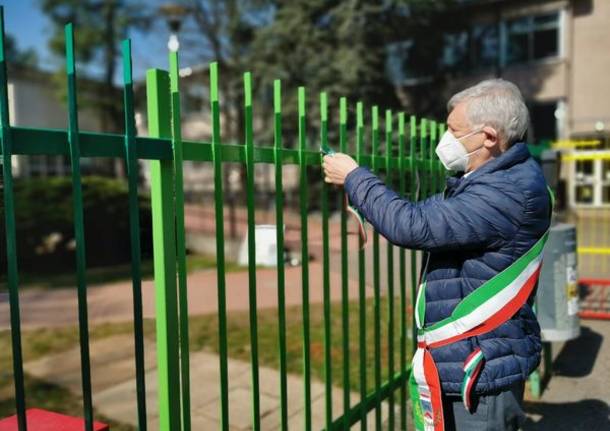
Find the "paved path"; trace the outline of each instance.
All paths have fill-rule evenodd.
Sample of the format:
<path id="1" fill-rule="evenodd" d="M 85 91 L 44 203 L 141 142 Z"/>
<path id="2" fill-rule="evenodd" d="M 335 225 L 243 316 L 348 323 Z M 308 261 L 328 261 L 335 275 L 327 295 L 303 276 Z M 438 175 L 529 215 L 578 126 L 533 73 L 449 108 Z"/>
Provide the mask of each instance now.
<path id="1" fill-rule="evenodd" d="M 610 396 L 610 322 L 584 321 L 581 338 L 557 347 L 557 354 L 554 365 L 554 374 L 541 400 L 524 402 L 528 418 L 523 431 L 595 431 L 610 430 L 609 410 Z M 132 339 L 125 334 L 95 341 L 91 345 L 94 404 L 98 412 L 122 422 L 136 424 L 135 388 Z M 219 395 L 218 356 L 207 352 L 193 352 L 191 356 L 192 406 L 193 430 L 218 430 Z M 35 362 L 26 363 L 25 368 L 27 373 L 66 387 L 76 395 L 80 395 L 80 377 L 78 348 L 46 357 Z M 249 430 L 251 417 L 250 368 L 248 362 L 229 360 L 229 375 L 230 421 L 231 429 L 236 431 Z M 279 426 L 279 373 L 274 369 L 260 367 L 262 430 L 276 430 Z M 155 361 L 155 344 L 146 343 L 146 364 L 147 397 L 150 430 L 158 430 L 158 418 L 156 413 L 157 381 Z M 303 384 L 299 375 L 290 375 L 288 379 L 289 429 L 299 430 L 303 428 Z M 324 420 L 324 388 L 321 382 L 313 381 L 312 386 L 314 429 L 322 429 Z M 342 407 L 341 390 L 333 388 L 333 412 L 340 412 Z M 359 399 L 358 394 L 351 394 L 352 402 Z M 387 415 L 387 406 L 384 405 L 384 419 Z"/>
<path id="2" fill-rule="evenodd" d="M 557 347 L 557 355 L 554 362 L 554 373 L 540 401 L 528 401 L 524 404 L 530 418 L 523 428 L 526 431 L 595 431 L 610 430 L 610 321 L 583 321 L 581 337 L 566 343 L 561 348 Z"/>
<path id="3" fill-rule="evenodd" d="M 75 289 L 55 289 L 53 290 L 25 290 L 20 295 L 22 327 L 27 328 L 50 326 L 76 325 L 78 308 Z M 88 291 L 89 320 L 92 324 L 106 322 L 128 321 L 133 319 L 131 282 L 119 282 L 102 286 L 90 287 Z M 217 309 L 217 282 L 216 269 L 193 272 L 188 276 L 188 289 L 189 315 L 197 315 L 215 313 Z M 248 275 L 246 271 L 226 273 L 227 305 L 229 311 L 247 310 L 249 306 L 248 301 Z M 259 269 L 257 273 L 257 297 L 259 309 L 277 307 L 277 292 L 276 271 L 272 269 Z M 286 268 L 286 304 L 292 305 L 301 303 L 301 267 Z M 152 280 L 143 281 L 143 316 L 152 319 L 155 315 L 155 305 L 154 284 Z M 311 288 L 311 302 L 321 302 L 322 298 L 321 279 L 321 264 L 312 262 L 310 266 Z M 8 302 L 3 302 L 0 306 L 0 329 L 8 329 L 10 324 Z M 331 296 L 333 300 L 340 300 L 340 283 L 338 274 L 333 273 L 331 279 L 332 287 Z M 350 296 L 355 297 L 357 292 L 356 283 L 350 283 Z"/>
<path id="4" fill-rule="evenodd" d="M 20 304 L 22 328 L 54 327 L 78 324 L 78 309 L 76 287 L 56 289 L 44 289 L 28 288 L 20 292 Z M 117 322 L 133 320 L 132 289 L 130 280 L 88 288 L 88 310 L 90 323 Z M 191 272 L 187 279 L 188 289 L 189 315 L 197 315 L 217 313 L 217 278 L 215 269 Z M 245 270 L 226 273 L 227 307 L 229 311 L 249 310 L 248 295 L 248 274 Z M 277 271 L 273 268 L 259 268 L 257 272 L 257 300 L 259 309 L 277 308 Z M 301 266 L 285 268 L 286 305 L 300 305 L 302 298 L 301 283 Z M 317 248 L 312 246 L 314 257 L 309 263 L 310 303 L 321 303 L 323 298 L 322 273 L 321 259 L 316 258 Z M 331 249 L 330 265 L 331 301 L 340 301 L 341 294 L 340 251 L 334 245 Z M 358 256 L 357 249 L 351 248 L 349 254 L 349 298 L 356 299 L 358 294 L 357 269 Z M 142 284 L 144 317 L 153 318 L 155 314 L 154 291 L 154 284 L 152 280 L 145 280 Z M 7 293 L 0 296 L 0 330 L 10 329 L 10 313 Z M 366 251 L 366 261 L 367 295 L 372 296 L 372 246 L 367 246 Z M 386 241 L 380 240 L 380 268 L 386 268 Z M 398 286 L 399 275 L 398 252 L 394 252 L 395 286 Z M 381 285 L 384 290 L 388 271 L 381 270 Z M 410 258 L 406 257 L 407 274 L 410 274 Z M 406 290 L 410 290 L 410 279 Z"/>
<path id="5" fill-rule="evenodd" d="M 123 423 L 137 425 L 136 411 L 136 392 L 134 374 L 132 339 L 127 336 L 114 336 L 91 343 L 93 400 L 96 412 Z M 191 371 L 191 396 L 192 430 L 198 431 L 219 429 L 219 390 L 218 355 L 205 352 L 193 352 L 190 357 Z M 62 353 L 48 356 L 37 361 L 24 364 L 27 373 L 67 388 L 78 397 L 81 393 L 78 347 Z M 229 359 L 229 377 L 230 430 L 235 431 L 251 430 L 251 370 L 248 362 Z M 260 371 L 260 388 L 261 424 L 262 430 L 276 430 L 280 428 L 279 374 L 277 370 L 261 366 Z M 159 429 L 157 402 L 157 373 L 155 361 L 155 345 L 149 342 L 146 347 L 146 373 L 148 416 L 149 429 L 155 431 Z M 289 428 L 293 430 L 303 429 L 303 382 L 300 376 L 288 375 L 288 404 Z M 325 407 L 324 384 L 314 380 L 311 387 L 312 399 L 312 424 L 315 430 L 323 428 Z M 342 411 L 342 389 L 333 388 L 333 410 L 336 414 Z M 357 402 L 359 395 L 352 392 L 351 399 Z M 384 405 L 383 417 L 387 416 L 387 406 Z"/>

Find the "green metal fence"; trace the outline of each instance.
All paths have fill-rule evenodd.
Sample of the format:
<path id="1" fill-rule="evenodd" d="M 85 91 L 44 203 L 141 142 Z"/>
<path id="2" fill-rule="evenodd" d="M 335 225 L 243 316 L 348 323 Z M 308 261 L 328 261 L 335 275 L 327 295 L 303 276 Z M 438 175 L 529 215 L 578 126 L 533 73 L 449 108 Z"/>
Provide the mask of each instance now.
<path id="1" fill-rule="evenodd" d="M 329 206 L 331 187 L 318 178 L 309 178 L 307 167 L 321 165 L 320 145 L 329 145 L 329 113 L 327 94 L 319 94 L 320 112 L 319 142 L 312 142 L 308 137 L 306 88 L 298 88 L 298 148 L 286 148 L 282 140 L 282 105 L 280 80 L 274 82 L 274 147 L 256 146 L 253 131 L 252 79 L 250 73 L 243 74 L 245 131 L 244 144 L 224 144 L 221 137 L 217 63 L 209 64 L 212 142 L 195 142 L 181 139 L 178 53 L 169 53 L 169 71 L 153 69 L 146 74 L 149 137 L 136 136 L 130 41 L 122 42 L 125 130 L 123 135 L 79 131 L 73 27 L 69 24 L 65 27 L 69 118 L 66 130 L 40 129 L 10 126 L 4 45 L 0 50 L 0 126 L 10 309 L 16 407 L 20 431 L 26 430 L 24 380 L 19 308 L 18 279 L 11 157 L 15 155 L 66 155 L 71 161 L 72 171 L 83 407 L 86 431 L 93 430 L 93 415 L 87 309 L 87 291 L 83 205 L 80 168 L 80 157 L 110 157 L 124 160 L 128 179 L 131 239 L 135 354 L 139 430 L 146 430 L 146 409 L 145 396 L 144 349 L 140 263 L 137 160 L 151 160 L 158 383 L 158 405 L 161 430 L 190 430 L 190 389 L 183 179 L 183 160 L 211 162 L 213 166 L 216 232 L 219 351 L 221 410 L 219 429 L 228 430 L 231 411 L 228 394 L 227 327 L 222 171 L 225 161 L 245 164 L 247 174 L 246 191 L 248 246 L 248 282 L 252 387 L 252 428 L 261 430 L 254 221 L 255 211 L 254 166 L 258 163 L 274 164 L 276 190 L 282 191 L 282 165 L 299 165 L 301 256 L 309 256 L 308 231 L 309 183 L 322 181 L 321 207 L 322 215 L 325 414 L 326 429 L 346 429 L 357 423 L 367 430 L 367 414 L 375 409 L 376 430 L 382 427 L 381 405 L 385 400 L 390 404 L 388 426 L 406 429 L 407 377 L 411 350 L 415 332 L 409 305 L 416 289 L 416 252 L 387 245 L 387 268 L 380 267 L 380 236 L 374 232 L 372 249 L 374 317 L 372 323 L 366 318 L 366 255 L 362 248 L 358 253 L 357 268 L 348 268 L 347 211 L 341 209 L 341 302 L 343 410 L 332 411 L 331 340 L 331 330 Z M 434 145 L 444 125 L 386 110 L 384 128 L 379 121 L 379 107 L 373 106 L 368 115 L 362 102 L 355 105 L 355 118 L 349 118 L 347 99 L 339 99 L 339 151 L 353 154 L 359 163 L 370 167 L 401 193 L 416 201 L 440 190 L 445 173 L 434 154 Z M 303 429 L 312 429 L 310 302 L 310 273 L 307 257 L 301 262 L 304 416 Z M 281 430 L 288 427 L 285 277 L 283 254 L 278 252 L 277 281 Z M 350 271 L 358 275 L 358 355 L 351 356 L 349 349 L 349 317 L 348 284 Z M 358 368 L 360 399 L 350 399 L 350 369 Z M 283 193 L 275 194 L 276 224 L 282 227 L 284 210 Z M 366 360 L 367 343 L 374 344 L 374 363 Z M 277 229 L 277 250 L 283 250 L 283 229 Z M 387 358 L 388 378 L 382 381 L 382 358 Z M 394 252 L 398 252 L 398 280 L 394 280 Z M 387 271 L 387 288 L 382 290 L 380 272 Z M 367 382 L 367 367 L 374 368 L 374 383 Z M 387 303 L 387 321 L 383 326 L 381 306 Z M 381 153 L 381 131 L 385 133 L 385 151 Z M 387 352 L 382 352 L 382 337 L 387 337 Z M 399 313 L 399 325 L 395 328 L 395 312 Z M 400 335 L 399 346 L 394 342 L 397 330 Z M 0 22 L 4 42 L 4 18 Z M 393 361 L 398 348 L 400 362 Z"/>

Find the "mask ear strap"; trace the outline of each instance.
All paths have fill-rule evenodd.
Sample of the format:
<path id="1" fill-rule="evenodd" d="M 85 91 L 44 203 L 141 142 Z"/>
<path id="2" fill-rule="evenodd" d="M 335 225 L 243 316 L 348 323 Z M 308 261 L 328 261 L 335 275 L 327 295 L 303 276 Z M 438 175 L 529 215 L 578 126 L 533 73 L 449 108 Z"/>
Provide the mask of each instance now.
<path id="1" fill-rule="evenodd" d="M 468 137 L 480 132 L 484 130 L 485 125 L 482 125 L 474 129 L 469 133 L 456 139 L 460 140 L 464 138 Z"/>

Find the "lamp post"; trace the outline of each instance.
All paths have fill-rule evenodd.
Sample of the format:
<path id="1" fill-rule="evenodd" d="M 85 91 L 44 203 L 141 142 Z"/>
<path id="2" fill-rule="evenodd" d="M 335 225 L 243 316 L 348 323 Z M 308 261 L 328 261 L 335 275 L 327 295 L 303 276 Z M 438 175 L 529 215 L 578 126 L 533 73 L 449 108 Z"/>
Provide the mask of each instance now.
<path id="1" fill-rule="evenodd" d="M 167 3 L 159 6 L 159 13 L 165 18 L 170 31 L 170 34 L 168 42 L 168 49 L 171 51 L 177 51 L 179 47 L 178 34 L 184 18 L 189 13 L 189 8 L 179 3 Z"/>

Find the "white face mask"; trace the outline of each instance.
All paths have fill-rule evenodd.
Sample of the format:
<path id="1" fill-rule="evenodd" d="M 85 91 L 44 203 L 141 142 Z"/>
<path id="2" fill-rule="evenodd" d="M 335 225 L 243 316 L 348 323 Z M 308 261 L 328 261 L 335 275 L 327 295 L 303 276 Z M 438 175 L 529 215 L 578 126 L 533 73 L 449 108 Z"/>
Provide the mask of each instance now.
<path id="1" fill-rule="evenodd" d="M 468 153 L 466 149 L 460 140 L 479 132 L 483 129 L 479 128 L 457 139 L 448 129 L 443 135 L 436 148 L 436 153 L 446 169 L 461 172 L 466 170 L 469 156 L 479 151 L 483 148 L 483 145 L 475 151 Z"/>

